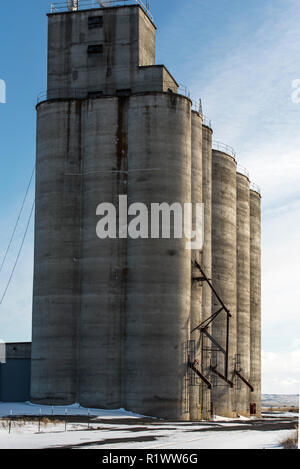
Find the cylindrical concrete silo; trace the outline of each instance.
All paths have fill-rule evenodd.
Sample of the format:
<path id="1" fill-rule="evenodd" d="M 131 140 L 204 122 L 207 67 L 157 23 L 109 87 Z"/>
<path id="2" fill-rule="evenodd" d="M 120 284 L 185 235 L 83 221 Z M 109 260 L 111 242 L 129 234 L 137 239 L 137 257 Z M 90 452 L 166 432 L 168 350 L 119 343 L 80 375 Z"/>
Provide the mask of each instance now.
<path id="1" fill-rule="evenodd" d="M 80 248 L 80 216 L 81 178 L 77 176 L 81 171 L 80 136 L 80 105 L 75 101 L 54 101 L 41 103 L 37 109 L 37 147 L 36 192 L 35 247 L 35 258 L 33 312 L 32 376 L 31 397 L 33 402 L 52 404 L 70 404 L 76 402 L 76 382 L 77 330 L 80 307 L 80 274 L 79 270 Z"/>
<path id="2" fill-rule="evenodd" d="M 212 273 L 212 138 L 213 132 L 210 126 L 203 124 L 202 131 L 202 192 L 204 207 L 204 244 L 202 258 L 202 266 L 205 273 L 210 280 Z M 202 335 L 202 362 L 201 364 L 203 376 L 210 377 L 211 372 L 210 368 L 211 354 L 211 342 L 206 336 Z M 212 291 L 207 282 L 203 282 L 202 291 L 202 321 L 206 320 L 211 316 L 212 300 Z M 211 416 L 211 391 L 204 382 L 202 385 L 202 416 L 204 420 L 209 420 Z M 211 325 L 207 331 L 211 334 Z"/>
<path id="3" fill-rule="evenodd" d="M 250 380 L 254 390 L 250 395 L 250 408 L 251 414 L 261 416 L 261 196 L 258 190 L 250 190 L 250 234 L 251 238 L 250 247 L 251 264 L 250 279 L 250 299 L 251 303 L 250 318 Z"/>
<path id="4" fill-rule="evenodd" d="M 192 186 L 191 184 L 193 211 L 193 229 L 196 229 L 196 204 L 202 204 L 202 116 L 198 113 L 192 110 L 192 131 L 191 135 L 192 149 Z M 201 340 L 199 330 L 192 331 L 200 325 L 202 314 L 202 285 L 201 281 L 197 280 L 202 275 L 193 263 L 196 261 L 202 265 L 202 252 L 199 250 L 192 250 L 191 254 L 192 260 L 192 264 L 191 307 L 190 319 L 191 329 L 191 335 L 192 347 L 196 346 L 194 357 L 190 357 L 192 360 L 197 359 L 201 368 Z M 202 419 L 202 394 L 201 396 L 202 383 L 190 368 L 190 379 L 189 383 L 190 399 L 190 419 L 196 421 Z"/>
<path id="5" fill-rule="evenodd" d="M 97 205 L 104 203 L 114 204 L 118 220 L 119 195 L 127 194 L 127 139 L 128 98 L 124 97 L 85 100 L 82 106 L 82 130 L 83 172 L 82 240 L 81 269 L 82 273 L 81 286 L 81 312 L 78 332 L 80 343 L 78 362 L 79 374 L 79 402 L 86 407 L 117 408 L 122 407 L 122 373 L 124 354 L 122 347 L 126 312 L 127 254 L 127 240 L 116 235 L 116 239 L 100 239 L 96 235 L 96 226 L 106 213 L 96 216 Z"/>
<path id="6" fill-rule="evenodd" d="M 237 172 L 237 351 L 236 370 L 250 383 L 250 182 L 248 176 L 240 172 Z M 249 399 L 250 388 L 238 377 L 236 383 L 237 411 L 240 415 L 248 417 L 250 412 Z"/>
<path id="7" fill-rule="evenodd" d="M 228 379 L 232 381 L 234 377 L 234 364 L 236 352 L 236 235 L 236 162 L 233 156 L 218 150 L 213 150 L 212 168 L 212 278 L 214 286 L 226 307 L 230 310 L 231 316 L 230 323 L 228 369 Z M 235 416 L 234 390 L 220 377 L 215 374 L 212 397 L 214 414 L 229 417 Z M 226 330 L 227 316 L 224 310 L 212 324 L 213 336 L 225 351 L 226 348 Z M 221 352 L 214 352 L 212 364 L 220 374 L 224 375 L 225 367 L 225 355 Z M 212 304 L 212 314 L 220 309 L 220 304 L 214 294 Z"/>
<path id="8" fill-rule="evenodd" d="M 127 310 L 124 351 L 126 364 L 125 375 L 125 404 L 126 408 L 149 415 L 173 420 L 189 420 L 189 400 L 187 354 L 187 344 L 190 338 L 191 251 L 186 250 L 186 239 L 135 239 L 129 238 L 128 245 Z M 191 104 L 187 97 L 157 93 L 132 96 L 129 103 L 128 152 L 129 165 L 128 198 L 129 204 L 140 202 L 145 203 L 150 211 L 153 203 L 183 204 L 191 201 Z"/>

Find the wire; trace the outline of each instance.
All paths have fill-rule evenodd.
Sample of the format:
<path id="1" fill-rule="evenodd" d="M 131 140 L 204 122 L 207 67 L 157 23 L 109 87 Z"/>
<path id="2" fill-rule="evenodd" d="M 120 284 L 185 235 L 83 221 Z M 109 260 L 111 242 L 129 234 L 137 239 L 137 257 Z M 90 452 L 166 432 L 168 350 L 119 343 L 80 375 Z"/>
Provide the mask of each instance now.
<path id="1" fill-rule="evenodd" d="M 0 304 L 1 306 L 5 297 L 9 287 L 15 271 L 16 267 L 22 251 L 26 237 L 29 227 L 33 212 L 35 204 L 35 200 L 32 205 L 31 211 L 29 217 L 24 235 L 23 236 L 22 240 L 13 268 L 10 276 L 3 294 L 1 298 Z"/>
<path id="2" fill-rule="evenodd" d="M 4 265 L 9 251 L 11 246 L 17 229 L 25 204 L 33 178 L 35 170 L 35 164 L 26 190 L 26 191 L 16 222 L 13 231 L 7 248 L 0 267 L 0 274 L 2 270 Z"/>

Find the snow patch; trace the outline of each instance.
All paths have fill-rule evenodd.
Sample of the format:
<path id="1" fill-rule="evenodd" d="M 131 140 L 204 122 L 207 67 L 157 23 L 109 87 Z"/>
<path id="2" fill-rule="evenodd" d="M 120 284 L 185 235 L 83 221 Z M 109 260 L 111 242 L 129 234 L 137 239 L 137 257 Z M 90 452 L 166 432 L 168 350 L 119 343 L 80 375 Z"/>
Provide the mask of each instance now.
<path id="1" fill-rule="evenodd" d="M 51 415 L 59 416 L 67 414 L 80 416 L 88 415 L 105 419 L 122 418 L 126 419 L 127 418 L 144 418 L 144 416 L 127 411 L 123 408 L 115 410 L 95 409 L 91 409 L 85 408 L 76 403 L 66 406 L 51 406 L 34 404 L 30 402 L 20 403 L 8 403 L 0 402 L 0 417 L 6 417 L 12 414 L 16 416 L 37 416 L 41 414 L 44 416 Z"/>

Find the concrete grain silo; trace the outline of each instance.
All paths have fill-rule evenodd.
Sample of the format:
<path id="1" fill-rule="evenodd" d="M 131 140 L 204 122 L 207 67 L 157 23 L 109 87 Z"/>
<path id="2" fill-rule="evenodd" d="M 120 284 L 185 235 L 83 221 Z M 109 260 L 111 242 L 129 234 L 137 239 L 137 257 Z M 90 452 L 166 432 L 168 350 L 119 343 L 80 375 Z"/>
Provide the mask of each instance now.
<path id="1" fill-rule="evenodd" d="M 81 120 L 82 176 L 82 206 L 78 208 L 81 213 L 81 254 L 79 260 L 81 271 L 81 307 L 78 322 L 77 342 L 78 346 L 78 401 L 88 407 L 100 406 L 106 408 L 122 408 L 121 384 L 123 355 L 122 343 L 124 332 L 124 321 L 127 274 L 126 270 L 127 260 L 127 248 L 126 239 L 99 239 L 95 236 L 96 206 L 101 202 L 111 203 L 118 207 L 118 196 L 125 193 L 127 189 L 127 172 L 128 164 L 127 153 L 122 153 L 123 145 L 116 139 L 125 132 L 127 119 L 127 109 L 123 98 L 109 97 L 108 98 L 84 100 L 81 106 Z"/>
<path id="2" fill-rule="evenodd" d="M 200 272 L 194 265 L 195 261 L 202 265 L 202 252 L 198 250 L 193 250 L 191 254 L 192 266 L 191 304 L 190 309 L 190 323 L 192 347 L 194 347 L 194 357 L 189 357 L 193 360 L 197 359 L 199 364 L 199 368 L 201 368 L 201 337 L 197 328 L 200 324 L 202 320 L 202 284 L 199 280 Z M 202 116 L 193 110 L 192 115 L 192 168 L 191 179 L 192 183 L 191 190 L 192 188 L 191 199 L 193 204 L 202 204 L 202 166 L 203 162 L 202 153 Z M 190 380 L 189 384 L 190 394 L 190 419 L 195 421 L 202 419 L 202 383 L 197 384 L 199 380 L 193 371 L 194 370 L 190 370 Z M 194 217 L 193 223 L 194 228 L 196 221 Z M 195 218 L 195 209 L 193 213 Z"/>
<path id="3" fill-rule="evenodd" d="M 186 345 L 190 338 L 191 252 L 185 249 L 185 239 L 130 239 L 128 240 L 127 261 L 127 283 L 124 352 L 124 407 L 146 415 L 158 415 L 163 418 L 179 420 L 189 420 L 189 391 L 187 379 L 187 368 Z M 129 107 L 128 148 L 128 202 L 132 204 L 142 201 L 146 205 L 166 203 L 183 203 L 187 200 L 191 200 L 191 103 L 186 97 L 157 93 L 130 97 Z"/>
<path id="4" fill-rule="evenodd" d="M 40 97 L 37 108 L 36 208 L 31 400 L 43 404 L 70 404 L 77 402 L 86 407 L 113 409 L 123 408 L 145 415 L 181 421 L 209 419 L 213 413 L 233 418 L 237 412 L 246 415 L 251 404 L 252 413 L 260 414 L 260 195 L 252 190 L 249 204 L 249 183 L 246 177 L 236 173 L 236 161 L 228 149 L 221 146 L 212 152 L 212 129 L 199 112 L 195 112 L 190 97 L 179 93 L 179 86 L 165 66 L 155 64 L 155 26 L 149 11 L 139 2 L 122 2 L 104 8 L 78 9 L 78 3 L 69 9 L 62 6 L 48 14 L 48 90 Z M 204 203 L 204 245 L 194 250 L 187 247 L 187 233 L 177 236 L 184 217 L 185 204 L 193 203 L 192 223 L 195 230 L 195 204 Z M 255 390 L 248 402 L 249 391 L 249 379 Z M 236 384 L 238 379 L 243 391 L 239 396 Z"/>
<path id="5" fill-rule="evenodd" d="M 214 414 L 233 418 L 236 414 L 233 385 L 234 375 L 234 366 L 236 354 L 236 252 L 237 246 L 236 237 L 236 162 L 234 156 L 228 153 L 227 148 L 217 150 L 213 150 L 212 159 L 212 281 L 215 288 L 231 315 L 229 323 L 229 334 L 227 338 L 227 314 L 223 309 L 212 324 L 213 337 L 222 348 L 223 352 L 214 344 L 215 351 L 212 355 L 212 362 L 214 385 L 212 393 L 212 401 Z M 212 301 L 212 314 L 220 309 L 220 303 L 214 294 Z M 227 362 L 228 360 L 228 376 L 226 376 Z M 228 349 L 228 357 L 223 353 Z"/>
<path id="6" fill-rule="evenodd" d="M 208 278 L 212 279 L 212 141 L 213 131 L 209 122 L 204 121 L 202 129 L 202 153 L 203 157 L 202 166 L 202 190 L 204 206 L 204 243 L 202 257 L 202 267 Z M 211 351 L 212 345 L 207 336 L 202 335 L 202 341 L 201 345 L 202 351 L 202 360 L 201 367 L 203 375 L 208 377 L 211 381 Z M 202 289 L 202 321 L 206 321 L 211 316 L 212 306 L 212 291 L 207 282 L 203 282 Z M 204 419 L 209 420 L 211 416 L 211 389 L 204 383 L 202 383 L 202 415 Z M 208 332 L 211 333 L 211 324 L 208 329 Z"/>
<path id="7" fill-rule="evenodd" d="M 235 366 L 238 378 L 236 382 L 236 387 L 237 409 L 238 414 L 249 417 L 250 413 L 249 399 L 250 385 L 250 183 L 248 175 L 245 171 L 238 167 L 237 178 L 237 353 Z"/>
<path id="8" fill-rule="evenodd" d="M 250 263 L 251 267 L 250 274 L 250 347 L 250 381 L 255 391 L 250 394 L 250 409 L 251 415 L 261 416 L 261 197 L 259 189 L 253 185 L 250 194 Z"/>
<path id="9" fill-rule="evenodd" d="M 136 4 L 111 8 L 62 12 L 49 14 L 48 91 L 38 106 L 37 193 L 34 298 L 33 308 L 32 401 L 69 404 L 76 401 L 88 407 L 118 408 L 125 407 L 145 414 L 181 420 L 190 419 L 187 348 L 190 340 L 191 252 L 186 249 L 186 239 L 127 239 L 122 235 L 101 240 L 96 236 L 97 208 L 100 203 L 119 205 L 119 196 L 128 197 L 128 204 L 141 201 L 151 209 L 150 203 L 191 203 L 191 144 L 192 121 L 191 102 L 187 97 L 176 94 L 178 85 L 164 66 L 155 66 L 155 26 L 143 8 Z M 194 150 L 199 144 L 197 164 L 201 175 L 202 154 L 201 150 L 202 130 L 201 116 L 197 116 L 198 134 L 195 138 Z M 201 193 L 201 180 L 195 188 L 195 198 Z M 124 223 L 117 215 L 118 226 Z"/>
<path id="10" fill-rule="evenodd" d="M 80 147 L 80 115 L 77 101 L 60 101 L 55 103 L 46 101 L 39 106 L 37 124 L 36 205 L 33 310 L 32 355 L 32 384 L 31 391 L 32 401 L 49 404 L 58 404 L 76 402 L 77 343 L 76 338 L 77 322 L 80 312 L 80 268 L 78 262 L 81 254 L 80 233 L 80 225 L 81 183 L 80 178 L 65 176 L 68 172 L 78 174 L 81 170 Z"/>

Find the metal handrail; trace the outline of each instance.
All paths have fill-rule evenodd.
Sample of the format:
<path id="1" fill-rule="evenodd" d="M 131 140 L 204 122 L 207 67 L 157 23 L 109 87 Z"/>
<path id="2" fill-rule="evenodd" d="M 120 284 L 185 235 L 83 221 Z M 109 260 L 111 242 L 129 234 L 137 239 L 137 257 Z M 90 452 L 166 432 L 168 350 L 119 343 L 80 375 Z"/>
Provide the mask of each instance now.
<path id="1" fill-rule="evenodd" d="M 41 92 L 37 97 L 37 104 L 43 101 L 54 99 L 83 99 L 87 98 L 89 93 L 96 94 L 98 90 L 93 90 L 86 88 L 58 88 L 56 89 L 52 89 L 45 91 Z M 191 99 L 189 91 L 187 87 L 180 85 L 177 93 L 174 90 L 174 94 L 178 94 L 185 96 L 192 102 L 192 108 L 201 114 L 202 114 L 202 109 L 201 100 L 195 101 Z M 174 81 L 164 81 L 164 85 L 174 86 Z M 162 84 L 161 80 L 160 82 L 151 81 L 151 84 L 155 85 L 158 84 Z M 100 90 L 98 92 L 100 95 Z"/>
<path id="2" fill-rule="evenodd" d="M 212 122 L 207 116 L 203 116 L 203 125 L 204 125 L 210 128 L 211 130 L 212 128 Z"/>
<path id="3" fill-rule="evenodd" d="M 245 176 L 249 179 L 250 175 L 249 171 L 243 166 L 239 164 L 237 166 L 237 172 Z"/>
<path id="4" fill-rule="evenodd" d="M 251 190 L 257 192 L 260 196 L 261 194 L 261 190 L 260 186 L 259 186 L 256 184 L 252 182 L 250 184 L 250 188 Z"/>
<path id="5" fill-rule="evenodd" d="M 230 146 L 223 143 L 217 141 L 213 141 L 213 149 L 219 151 L 224 152 L 229 155 L 234 157 L 235 159 L 236 157 L 236 153 L 234 149 Z"/>
<path id="6" fill-rule="evenodd" d="M 147 14 L 153 22 L 153 15 L 151 14 L 148 1 L 144 4 L 143 0 L 113 0 L 109 1 L 103 0 L 105 1 L 91 0 L 74 0 L 72 9 L 72 0 L 68 0 L 70 1 L 56 2 L 50 4 L 50 12 L 52 13 L 66 11 L 72 11 L 90 9 L 113 7 L 121 6 L 125 6 L 129 4 L 139 4 L 142 8 Z"/>
<path id="7" fill-rule="evenodd" d="M 196 111 L 196 112 L 202 116 L 203 116 L 202 106 L 202 102 L 201 99 L 197 100 L 195 100 L 191 99 L 192 103 L 192 110 Z"/>
<path id="8" fill-rule="evenodd" d="M 187 97 L 191 100 L 192 104 L 192 109 L 199 113 L 199 114 L 203 115 L 202 102 L 202 100 L 200 99 L 194 99 L 191 95 L 189 88 L 185 85 L 181 84 L 179 84 L 178 89 L 178 93 L 183 95 Z"/>
<path id="9" fill-rule="evenodd" d="M 187 97 L 192 101 L 191 94 L 189 89 L 186 85 L 179 83 L 178 86 L 178 93 L 183 95 Z"/>
<path id="10" fill-rule="evenodd" d="M 87 89 L 71 88 L 61 88 L 59 89 L 54 89 L 46 91 L 41 92 L 37 97 L 37 102 L 38 104 L 44 101 L 50 100 L 53 99 L 84 99 L 87 97 L 88 91 Z"/>

